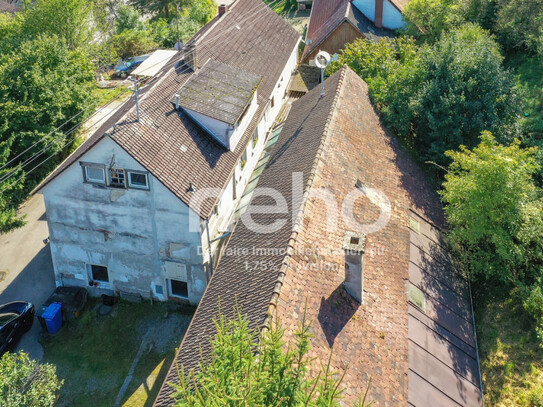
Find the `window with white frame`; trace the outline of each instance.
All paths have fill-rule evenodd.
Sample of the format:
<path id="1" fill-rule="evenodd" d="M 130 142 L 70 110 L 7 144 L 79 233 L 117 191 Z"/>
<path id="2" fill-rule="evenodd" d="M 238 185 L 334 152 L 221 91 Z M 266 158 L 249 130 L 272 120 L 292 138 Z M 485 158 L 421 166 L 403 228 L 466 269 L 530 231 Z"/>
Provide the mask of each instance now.
<path id="1" fill-rule="evenodd" d="M 128 184 L 130 188 L 145 189 L 149 189 L 148 174 L 144 172 L 132 171 L 128 170 L 127 172 L 128 176 Z"/>
<path id="2" fill-rule="evenodd" d="M 105 165 L 88 163 L 81 163 L 82 168 L 83 172 L 84 181 L 88 183 L 104 185 L 106 184 L 106 178 Z"/>

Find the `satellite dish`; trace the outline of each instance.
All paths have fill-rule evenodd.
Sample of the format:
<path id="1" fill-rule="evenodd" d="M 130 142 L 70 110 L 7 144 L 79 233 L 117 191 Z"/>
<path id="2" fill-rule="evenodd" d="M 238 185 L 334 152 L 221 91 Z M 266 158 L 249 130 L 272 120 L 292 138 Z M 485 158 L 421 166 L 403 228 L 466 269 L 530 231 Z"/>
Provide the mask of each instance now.
<path id="1" fill-rule="evenodd" d="M 319 68 L 323 69 L 327 67 L 330 63 L 331 62 L 331 58 L 330 54 L 325 51 L 319 51 L 315 58 L 314 59 L 315 65 Z"/>

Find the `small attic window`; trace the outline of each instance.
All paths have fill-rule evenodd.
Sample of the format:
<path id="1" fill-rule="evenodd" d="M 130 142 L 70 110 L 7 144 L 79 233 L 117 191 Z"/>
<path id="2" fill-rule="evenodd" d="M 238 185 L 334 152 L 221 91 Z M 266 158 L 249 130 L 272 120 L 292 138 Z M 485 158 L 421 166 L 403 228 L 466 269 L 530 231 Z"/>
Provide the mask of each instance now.
<path id="1" fill-rule="evenodd" d="M 414 218 L 410 216 L 409 219 L 410 224 L 410 228 L 417 233 L 420 233 L 420 223 Z"/>
<path id="2" fill-rule="evenodd" d="M 426 297 L 424 293 L 417 287 L 411 283 L 409 283 L 408 288 L 408 298 L 411 303 L 420 309 L 424 312 L 425 312 L 426 308 Z"/>

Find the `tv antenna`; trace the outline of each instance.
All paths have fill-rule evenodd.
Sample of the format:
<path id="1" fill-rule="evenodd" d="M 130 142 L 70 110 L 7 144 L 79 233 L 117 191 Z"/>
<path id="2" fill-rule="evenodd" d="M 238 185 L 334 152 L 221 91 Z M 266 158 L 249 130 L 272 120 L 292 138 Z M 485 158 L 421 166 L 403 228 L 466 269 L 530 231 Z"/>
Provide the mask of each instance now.
<path id="1" fill-rule="evenodd" d="M 321 96 L 323 96 L 325 92 L 324 77 L 324 72 L 327 66 L 329 66 L 331 62 L 331 58 L 330 54 L 325 51 L 319 51 L 317 55 L 315 56 L 314 61 L 316 66 L 321 69 Z"/>

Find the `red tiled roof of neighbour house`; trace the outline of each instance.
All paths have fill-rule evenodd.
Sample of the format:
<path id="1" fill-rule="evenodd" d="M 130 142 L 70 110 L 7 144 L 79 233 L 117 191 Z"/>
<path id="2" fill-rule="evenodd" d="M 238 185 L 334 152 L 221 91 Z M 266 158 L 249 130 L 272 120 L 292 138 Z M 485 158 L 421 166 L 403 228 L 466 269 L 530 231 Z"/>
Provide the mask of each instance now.
<path id="1" fill-rule="evenodd" d="M 378 28 L 355 7 L 351 5 L 351 0 L 314 0 L 306 36 L 306 45 L 309 38 L 312 42 L 305 47 L 302 58 L 302 61 L 306 59 L 308 55 L 317 49 L 334 31 L 339 25 L 345 21 L 349 22 L 354 27 L 366 38 L 376 41 L 381 38 L 393 35 L 389 30 L 382 28 Z"/>
<path id="2" fill-rule="evenodd" d="M 117 120 L 113 128 L 102 128 L 86 142 L 57 170 L 41 184 L 41 188 L 68 166 L 72 164 L 103 137 L 105 132 L 179 198 L 189 205 L 191 198 L 190 183 L 197 189 L 210 188 L 224 188 L 230 178 L 236 164 L 259 121 L 284 68 L 300 38 L 299 34 L 285 21 L 260 0 L 238 0 L 230 6 L 229 12 L 217 17 L 201 29 L 187 44 L 185 48 L 196 49 L 197 65 L 201 66 L 210 59 L 263 77 L 257 91 L 258 108 L 251 122 L 234 151 L 228 151 L 201 129 L 186 115 L 177 113 L 170 99 L 195 72 L 187 67 L 184 61 L 159 73 L 154 84 L 140 99 L 140 110 L 143 123 L 138 123 L 132 101 L 130 110 L 120 118 L 116 116 Z M 199 216 L 208 218 L 216 203 L 209 199 L 200 206 Z"/>
<path id="3" fill-rule="evenodd" d="M 176 365 L 185 370 L 197 369 L 201 358 L 210 356 L 210 339 L 215 333 L 214 319 L 220 312 L 230 318 L 236 303 L 254 328 L 262 326 L 270 312 L 276 313 L 286 331 L 286 337 L 291 339 L 304 313 L 311 322 L 313 334 L 311 356 L 326 362 L 333 347 L 332 368 L 340 372 L 347 370 L 344 381 L 346 405 L 351 405 L 364 391 L 371 376 L 373 384 L 369 394 L 377 406 L 407 405 L 425 407 L 437 403 L 441 406 L 472 406 L 481 404 L 475 337 L 467 282 L 455 271 L 440 234 L 444 221 L 438 196 L 425 180 L 424 174 L 394 138 L 383 128 L 379 116 L 369 99 L 367 85 L 349 68 L 344 67 L 325 82 L 326 94 L 321 99 L 319 87 L 294 103 L 258 186 L 276 189 L 290 205 L 289 215 L 265 213 L 251 216 L 260 227 L 250 231 L 243 222 L 238 222 L 183 341 L 167 380 L 174 383 L 177 379 Z M 343 246 L 345 233 L 350 231 L 340 215 L 336 230 L 326 230 L 326 204 L 318 198 L 310 197 L 290 203 L 293 198 L 291 176 L 301 172 L 304 178 L 297 186 L 304 191 L 322 188 L 333 193 L 340 205 L 358 182 L 382 192 L 390 202 L 390 219 L 383 229 L 367 234 L 363 261 L 364 295 L 361 305 L 343 289 L 345 256 Z M 380 208 L 361 197 L 354 204 L 355 219 L 361 223 L 372 223 L 379 217 Z M 407 292 L 409 284 L 421 288 L 426 302 L 423 311 L 408 301 Z M 173 405 L 172 388 L 165 382 L 155 406 Z M 293 212 L 298 217 L 294 226 L 289 222 L 274 233 L 266 233 L 273 222 L 290 217 Z M 251 205 L 272 205 L 275 200 L 265 196 L 256 196 Z"/>
<path id="4" fill-rule="evenodd" d="M 9 13 L 13 14 L 17 12 L 19 9 L 17 5 L 9 2 L 0 0 L 0 13 Z"/>

